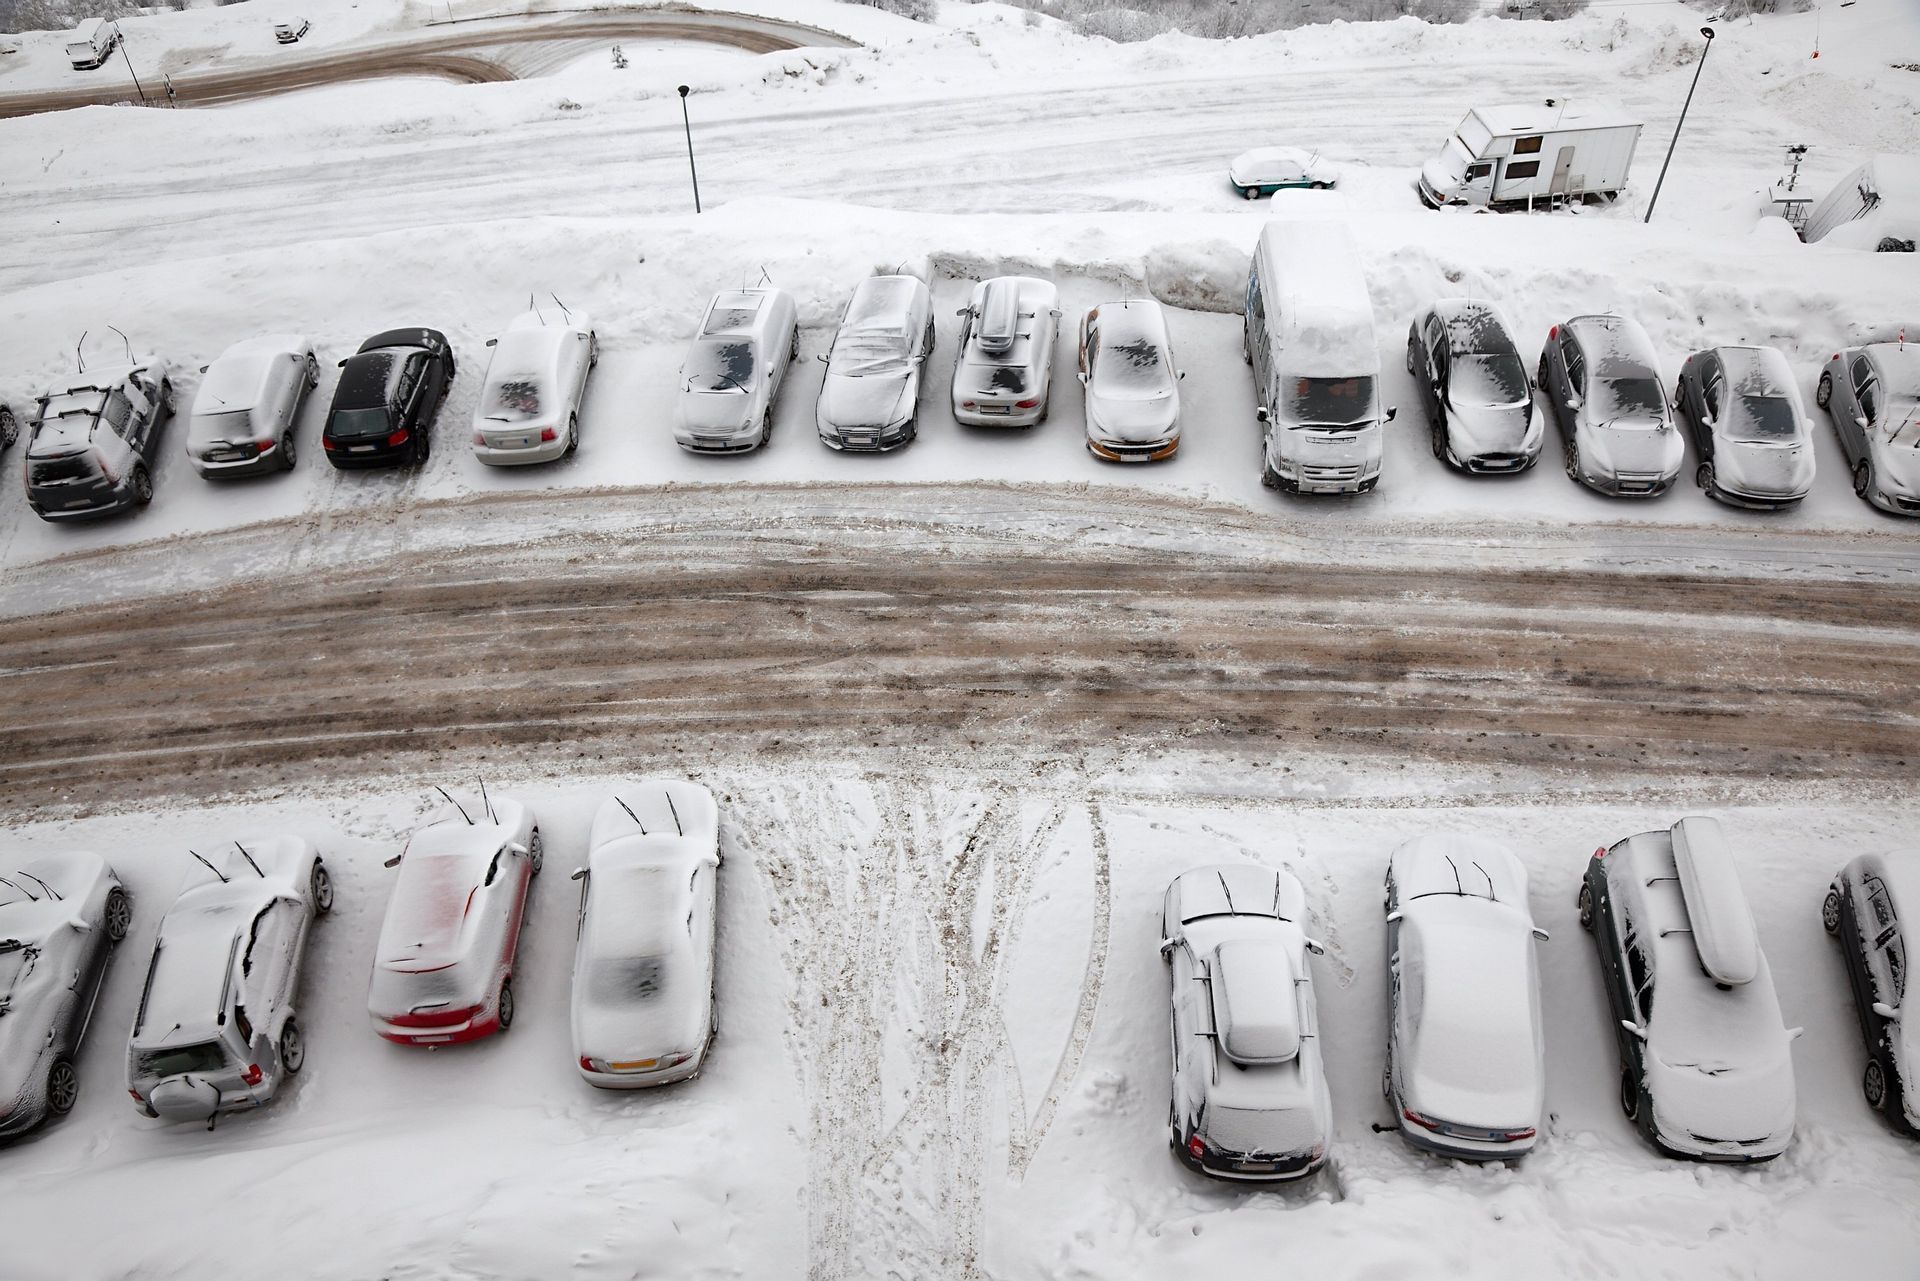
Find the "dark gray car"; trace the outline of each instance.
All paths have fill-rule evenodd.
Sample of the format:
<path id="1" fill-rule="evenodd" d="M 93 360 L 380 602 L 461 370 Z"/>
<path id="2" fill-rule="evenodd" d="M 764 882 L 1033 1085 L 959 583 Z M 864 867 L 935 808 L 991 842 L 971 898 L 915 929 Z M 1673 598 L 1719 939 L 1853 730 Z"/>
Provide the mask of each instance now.
<path id="1" fill-rule="evenodd" d="M 1471 473 L 1509 473 L 1525 470 L 1537 462 L 1544 437 L 1543 420 L 1534 405 L 1531 384 L 1504 317 L 1487 301 L 1457 298 L 1437 300 L 1410 325 L 1406 365 L 1413 376 L 1429 421 L 1431 446 L 1435 456 L 1454 468 Z"/>
<path id="2" fill-rule="evenodd" d="M 39 398 L 26 451 L 26 484 L 28 503 L 44 520 L 55 521 L 91 518 L 149 504 L 154 493 L 152 474 L 164 424 L 172 411 L 171 369 L 164 361 L 154 360 L 96 372 L 79 372 Z"/>
<path id="3" fill-rule="evenodd" d="M 1832 356 L 1822 373 L 1816 390 L 1816 403 L 1827 411 L 1851 469 L 1855 493 L 1880 509 L 1899 514 L 1920 516 L 1920 347 L 1899 342 L 1848 348 Z"/>
<path id="4" fill-rule="evenodd" d="M 1637 321 L 1615 315 L 1585 315 L 1551 328 L 1539 362 L 1537 383 L 1547 395 L 1562 439 L 1567 477 L 1609 497 L 1653 497 L 1665 493 L 1677 479 L 1684 459 L 1684 441 L 1674 426 L 1652 342 Z"/>

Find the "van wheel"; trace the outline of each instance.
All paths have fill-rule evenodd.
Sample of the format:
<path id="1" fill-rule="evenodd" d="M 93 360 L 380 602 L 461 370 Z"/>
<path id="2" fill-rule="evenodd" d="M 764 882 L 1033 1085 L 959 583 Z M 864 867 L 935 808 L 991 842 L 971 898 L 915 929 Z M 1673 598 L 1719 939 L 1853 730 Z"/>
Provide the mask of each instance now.
<path id="1" fill-rule="evenodd" d="M 1822 905 L 1822 924 L 1825 931 L 1831 936 L 1837 936 L 1841 922 L 1841 897 L 1838 887 L 1830 887 Z"/>
<path id="2" fill-rule="evenodd" d="M 1869 1106 L 1876 1111 L 1884 1110 L 1887 1103 L 1887 1081 L 1886 1070 L 1878 1057 L 1872 1057 L 1868 1060 L 1863 1076 L 1863 1094 Z"/>
<path id="3" fill-rule="evenodd" d="M 46 1084 L 46 1099 L 50 1114 L 64 1116 L 72 1110 L 76 1103 L 79 1091 L 79 1080 L 76 1069 L 70 1060 L 63 1056 L 55 1060 L 49 1071 Z"/>
<path id="4" fill-rule="evenodd" d="M 298 1074 L 304 1062 L 304 1042 L 297 1024 L 294 1020 L 289 1019 L 283 1027 L 279 1041 L 279 1055 L 282 1067 L 289 1074 Z"/>
<path id="5" fill-rule="evenodd" d="M 145 464 L 136 464 L 132 474 L 132 493 L 134 504 L 143 508 L 149 505 L 153 496 L 153 487 L 150 474 Z"/>
<path id="6" fill-rule="evenodd" d="M 1823 372 L 1817 385 L 1815 398 L 1817 406 L 1823 409 L 1829 409 L 1832 395 L 1832 387 L 1831 374 Z"/>
<path id="7" fill-rule="evenodd" d="M 1867 497 L 1872 486 L 1872 474 L 1870 461 L 1863 459 L 1856 465 L 1853 476 L 1853 486 L 1855 494 L 1863 498 Z"/>
<path id="8" fill-rule="evenodd" d="M 105 904 L 105 925 L 108 939 L 114 943 L 124 939 L 129 930 L 131 921 L 131 907 L 130 900 L 124 888 L 116 887 L 109 892 Z"/>
<path id="9" fill-rule="evenodd" d="M 1579 923 L 1584 930 L 1592 932 L 1594 928 L 1595 914 L 1591 886 L 1583 882 L 1578 893 L 1577 902 Z"/>
<path id="10" fill-rule="evenodd" d="M 514 1000 L 510 978 L 501 987 L 498 999 L 498 1020 L 499 1030 L 504 1032 L 511 1027 L 514 1015 Z"/>
<path id="11" fill-rule="evenodd" d="M 316 860 L 310 875 L 310 894 L 317 915 L 325 915 L 331 912 L 334 904 L 334 892 L 330 874 L 323 862 Z"/>
<path id="12" fill-rule="evenodd" d="M 1637 1121 L 1640 1104 L 1640 1090 L 1630 1069 L 1622 1068 L 1620 1085 L 1620 1101 L 1626 1118 L 1631 1121 Z"/>
<path id="13" fill-rule="evenodd" d="M 1261 480 L 1263 487 L 1270 490 L 1276 490 L 1281 488 L 1282 480 L 1278 473 L 1271 467 L 1270 463 L 1263 462 Z"/>

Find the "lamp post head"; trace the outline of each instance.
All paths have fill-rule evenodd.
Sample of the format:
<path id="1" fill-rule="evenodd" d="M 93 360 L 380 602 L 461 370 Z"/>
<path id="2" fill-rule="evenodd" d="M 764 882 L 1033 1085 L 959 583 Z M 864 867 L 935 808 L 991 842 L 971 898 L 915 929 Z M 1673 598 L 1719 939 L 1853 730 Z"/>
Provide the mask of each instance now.
<path id="1" fill-rule="evenodd" d="M 685 99 L 688 95 L 690 91 L 690 86 L 682 84 L 678 88 L 678 93 L 681 98 Z"/>
<path id="2" fill-rule="evenodd" d="M 1712 27 L 1704 26 L 1699 30 L 1705 39 L 1710 43 L 1715 37 L 1715 33 Z"/>

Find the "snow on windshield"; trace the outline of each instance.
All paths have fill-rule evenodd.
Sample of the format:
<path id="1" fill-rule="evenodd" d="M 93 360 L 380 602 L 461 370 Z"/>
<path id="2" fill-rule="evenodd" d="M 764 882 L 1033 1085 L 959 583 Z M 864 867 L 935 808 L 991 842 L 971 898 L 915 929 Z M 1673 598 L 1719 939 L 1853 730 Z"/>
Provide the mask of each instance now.
<path id="1" fill-rule="evenodd" d="M 1791 403 L 1785 397 L 1740 395 L 1734 398 L 1725 430 L 1729 440 L 1768 443 L 1790 442 L 1798 437 L 1798 422 Z"/>
<path id="2" fill-rule="evenodd" d="M 746 391 L 754 371 L 754 350 L 751 342 L 743 339 L 725 339 L 696 342 L 684 368 L 684 377 L 695 390 L 737 392 Z"/>
<path id="3" fill-rule="evenodd" d="M 542 413 L 544 401 L 542 378 L 536 372 L 509 372 L 492 381 L 483 396 L 484 413 L 487 418 L 500 421 L 523 421 L 537 417 Z"/>
<path id="4" fill-rule="evenodd" d="M 834 345 L 829 364 L 831 371 L 840 375 L 857 376 L 897 372 L 904 369 L 907 363 L 907 337 L 899 331 L 868 330 L 855 332 L 844 331 Z"/>
<path id="5" fill-rule="evenodd" d="M 1640 425 L 1651 426 L 1662 420 L 1665 406 L 1664 395 L 1659 383 L 1650 376 L 1612 378 L 1602 377 L 1595 380 L 1593 388 L 1594 419 L 1603 423 L 1623 419 L 1630 420 L 1625 425 Z"/>
<path id="6" fill-rule="evenodd" d="M 1374 418 L 1374 379 L 1369 377 L 1325 378 L 1304 377 L 1293 380 L 1289 398 L 1289 420 L 1299 425 L 1346 425 L 1365 422 Z"/>
<path id="7" fill-rule="evenodd" d="M 1624 418 L 1649 426 L 1665 420 L 1666 401 L 1649 354 L 1647 341 L 1636 325 L 1614 317 L 1607 322 L 1582 324 L 1576 333 L 1582 345 L 1590 349 L 1592 374 L 1590 381 L 1593 420 L 1602 423 Z"/>
<path id="8" fill-rule="evenodd" d="M 1169 394 L 1172 389 L 1172 379 L 1159 344 L 1146 336 L 1122 336 L 1102 343 L 1091 380 L 1096 394 L 1113 399 L 1155 399 Z"/>
<path id="9" fill-rule="evenodd" d="M 1494 406 L 1515 404 L 1527 399 L 1530 393 L 1525 367 L 1518 354 L 1473 354 L 1457 358 L 1452 367 L 1448 397 L 1453 404 Z"/>

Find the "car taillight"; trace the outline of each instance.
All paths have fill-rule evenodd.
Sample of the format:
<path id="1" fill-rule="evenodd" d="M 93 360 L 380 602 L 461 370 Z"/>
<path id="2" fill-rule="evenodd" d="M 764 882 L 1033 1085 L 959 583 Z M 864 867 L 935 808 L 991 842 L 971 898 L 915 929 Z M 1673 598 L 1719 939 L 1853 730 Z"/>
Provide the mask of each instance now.
<path id="1" fill-rule="evenodd" d="M 1200 1135 L 1196 1134 L 1189 1138 L 1186 1145 L 1187 1150 L 1192 1157 L 1197 1160 L 1204 1158 L 1208 1150 L 1207 1145 Z"/>
<path id="2" fill-rule="evenodd" d="M 1513 1142 L 1534 1138 L 1536 1133 L 1536 1129 L 1530 1127 L 1506 1132 L 1501 1135 L 1502 1141 Z"/>
<path id="3" fill-rule="evenodd" d="M 557 432 L 553 427 L 546 427 L 541 430 L 540 439 L 543 442 L 552 442 L 558 439 Z"/>
<path id="4" fill-rule="evenodd" d="M 272 439 L 268 439 L 255 442 L 256 451 L 260 454 L 264 454 L 273 448 L 275 443 Z"/>
<path id="5" fill-rule="evenodd" d="M 1040 403 L 1039 399 L 1027 399 L 1016 402 L 1016 408 L 1025 409 L 1030 409 L 1038 407 Z"/>
<path id="6" fill-rule="evenodd" d="M 1547 339 L 1552 340 L 1557 337 L 1557 325 L 1550 327 Z"/>
<path id="7" fill-rule="evenodd" d="M 410 432 L 406 429 L 402 428 L 390 434 L 385 443 L 389 446 L 398 446 L 406 443 L 410 438 Z"/>
<path id="8" fill-rule="evenodd" d="M 602 1071 L 601 1066 L 594 1060 L 586 1056 L 581 1056 L 578 1061 L 582 1070 L 589 1071 Z"/>
<path id="9" fill-rule="evenodd" d="M 1431 1131 L 1440 1131 L 1441 1123 L 1416 1112 L 1409 1108 L 1403 1108 L 1402 1116 L 1408 1121 L 1418 1125 Z"/>
<path id="10" fill-rule="evenodd" d="M 130 1088 L 128 1092 L 132 1099 L 137 1103 L 144 1104 L 144 1099 L 138 1091 Z"/>
<path id="11" fill-rule="evenodd" d="M 1603 859 L 1607 853 L 1606 847 L 1601 847 L 1596 849 L 1593 856 L 1596 859 Z"/>
<path id="12" fill-rule="evenodd" d="M 483 432 L 476 430 L 472 435 L 472 443 L 476 446 L 485 447 L 487 442 Z"/>
<path id="13" fill-rule="evenodd" d="M 335 440 L 330 437 L 323 436 L 322 443 L 323 449 L 329 452 L 335 451 L 337 447 Z"/>
<path id="14" fill-rule="evenodd" d="M 242 1074 L 243 1081 L 250 1086 L 258 1085 L 263 1079 L 262 1069 L 256 1064 L 249 1064 Z"/>
<path id="15" fill-rule="evenodd" d="M 973 400 L 962 401 L 962 408 L 968 410 L 972 410 L 978 407 Z"/>

